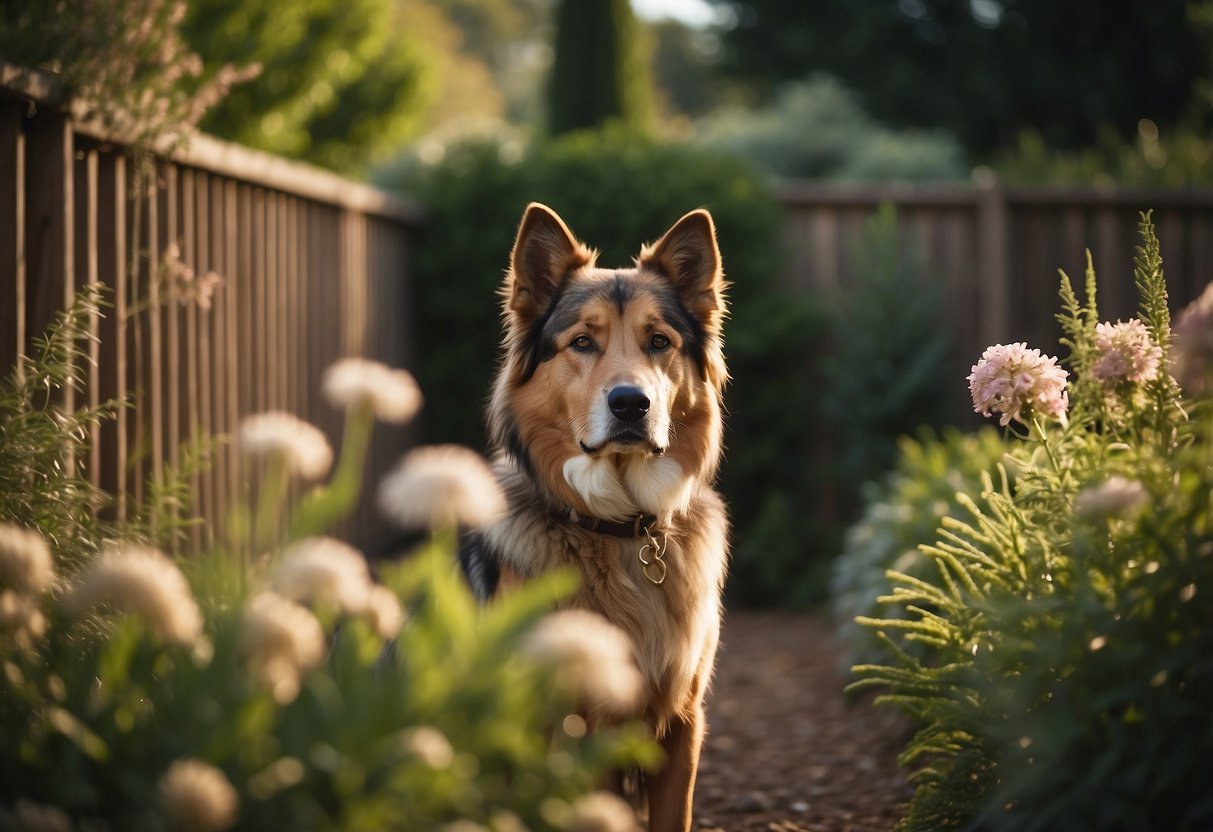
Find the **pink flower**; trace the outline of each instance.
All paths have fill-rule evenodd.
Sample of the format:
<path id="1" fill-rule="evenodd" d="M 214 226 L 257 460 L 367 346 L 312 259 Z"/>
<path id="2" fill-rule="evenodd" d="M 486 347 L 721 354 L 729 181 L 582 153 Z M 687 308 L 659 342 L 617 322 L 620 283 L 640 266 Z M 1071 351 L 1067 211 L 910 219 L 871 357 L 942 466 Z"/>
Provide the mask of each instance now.
<path id="1" fill-rule="evenodd" d="M 1007 345 L 995 345 L 987 348 L 967 378 L 976 411 L 985 416 L 1000 412 L 1000 425 L 1006 427 L 1012 419 L 1027 425 L 1031 414 L 1045 415 L 1055 419 L 1062 419 L 1068 407 L 1068 396 L 1064 388 L 1068 372 L 1058 366 L 1056 357 L 1042 356 L 1039 350 L 1028 350 L 1025 342 Z"/>
<path id="2" fill-rule="evenodd" d="M 1095 346 L 1099 356 L 1092 368 L 1092 375 L 1105 384 L 1112 384 L 1119 381 L 1144 382 L 1157 377 L 1162 356 L 1162 349 L 1155 344 L 1143 323 L 1136 318 L 1125 322 L 1119 321 L 1115 324 L 1101 323 L 1096 326 Z"/>
<path id="3" fill-rule="evenodd" d="M 1209 372 L 1213 369 L 1213 283 L 1210 283 L 1197 300 L 1192 303 L 1182 311 L 1174 328 L 1175 346 L 1175 375 L 1184 391 L 1191 396 L 1209 392 L 1210 386 Z"/>

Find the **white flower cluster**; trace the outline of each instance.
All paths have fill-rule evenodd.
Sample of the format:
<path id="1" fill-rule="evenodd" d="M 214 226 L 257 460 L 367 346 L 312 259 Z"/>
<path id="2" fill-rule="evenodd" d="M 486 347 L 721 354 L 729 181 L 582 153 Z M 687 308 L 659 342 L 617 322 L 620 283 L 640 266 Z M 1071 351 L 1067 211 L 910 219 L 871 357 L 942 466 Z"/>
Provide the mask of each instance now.
<path id="1" fill-rule="evenodd" d="M 554 668 L 557 682 L 564 690 L 578 699 L 578 704 L 588 709 L 612 715 L 633 716 L 644 694 L 645 682 L 636 665 L 630 640 L 623 632 L 598 614 L 580 609 L 568 609 L 549 614 L 536 625 L 523 641 L 522 652 L 540 663 Z"/>
<path id="2" fill-rule="evenodd" d="M 237 792 L 224 773 L 206 762 L 192 758 L 175 760 L 158 781 L 161 803 L 174 829 L 184 832 L 225 832 L 234 826 L 238 818 L 239 800 Z"/>
<path id="3" fill-rule="evenodd" d="M 270 592 L 264 592 L 254 597 L 245 610 L 240 641 L 239 651 L 251 675 L 268 690 L 278 703 L 286 704 L 294 700 L 298 694 L 303 674 L 320 663 L 325 653 L 324 632 L 319 621 L 311 610 Z"/>
<path id="4" fill-rule="evenodd" d="M 286 548 L 270 579 L 271 589 L 254 597 L 245 611 L 239 652 L 251 675 L 281 704 L 289 703 L 297 697 L 303 674 L 319 664 L 325 655 L 324 629 L 310 605 L 321 605 L 341 614 L 363 616 L 381 638 L 395 638 L 403 624 L 404 614 L 397 596 L 389 589 L 373 582 L 365 559 L 358 550 L 333 538 L 315 537 L 299 541 Z"/>
<path id="5" fill-rule="evenodd" d="M 271 578 L 274 591 L 295 602 L 327 604 L 344 614 L 365 616 L 382 639 L 391 639 L 397 634 L 403 622 L 403 612 L 396 594 L 386 587 L 373 582 L 364 556 L 356 549 L 340 541 L 325 537 L 313 537 L 296 542 L 284 550 L 281 561 Z"/>
<path id="6" fill-rule="evenodd" d="M 405 370 L 389 368 L 381 363 L 362 358 L 346 358 L 335 363 L 326 370 L 323 380 L 323 391 L 330 404 L 347 410 L 362 405 L 370 406 L 376 417 L 385 422 L 404 423 L 415 417 L 423 402 L 422 394 L 412 375 Z"/>
<path id="7" fill-rule="evenodd" d="M 242 452 L 254 456 L 262 456 L 281 460 L 292 473 L 309 480 L 318 479 L 326 474 L 331 467 L 333 456 L 331 446 L 323 433 L 319 429 L 289 413 L 273 411 L 247 417 L 241 423 L 238 430 L 238 445 Z"/>
<path id="8" fill-rule="evenodd" d="M 203 634 L 203 618 L 185 576 L 174 562 L 162 552 L 151 547 L 135 546 L 115 546 L 103 552 L 84 569 L 63 601 L 64 608 L 69 614 L 82 615 L 101 605 L 107 605 L 120 612 L 137 615 L 142 618 L 162 642 L 193 647 Z"/>
<path id="9" fill-rule="evenodd" d="M 405 528 L 462 526 L 479 527 L 492 522 L 505 512 L 505 500 L 498 483 L 487 463 L 480 455 L 467 448 L 454 445 L 436 445 L 418 448 L 406 454 L 396 468 L 379 484 L 379 503 L 383 511 Z"/>
<path id="10" fill-rule="evenodd" d="M 19 649 L 28 650 L 46 633 L 47 621 L 42 609 L 41 596 L 54 584 L 56 577 L 53 559 L 45 540 L 37 532 L 9 524 L 0 524 L 0 636 L 10 639 Z"/>

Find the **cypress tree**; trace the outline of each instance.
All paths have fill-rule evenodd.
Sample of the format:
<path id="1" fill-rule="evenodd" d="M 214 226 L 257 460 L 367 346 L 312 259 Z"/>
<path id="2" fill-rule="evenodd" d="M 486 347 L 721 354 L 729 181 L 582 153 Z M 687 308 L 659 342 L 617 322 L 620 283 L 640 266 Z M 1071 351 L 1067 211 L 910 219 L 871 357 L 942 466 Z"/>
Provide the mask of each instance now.
<path id="1" fill-rule="evenodd" d="M 598 127 L 611 120 L 619 120 L 631 127 L 647 128 L 651 118 L 652 101 L 644 35 L 632 11 L 629 0 L 563 0 L 557 7 L 554 63 L 549 88 L 549 127 L 554 135 L 580 129 Z"/>

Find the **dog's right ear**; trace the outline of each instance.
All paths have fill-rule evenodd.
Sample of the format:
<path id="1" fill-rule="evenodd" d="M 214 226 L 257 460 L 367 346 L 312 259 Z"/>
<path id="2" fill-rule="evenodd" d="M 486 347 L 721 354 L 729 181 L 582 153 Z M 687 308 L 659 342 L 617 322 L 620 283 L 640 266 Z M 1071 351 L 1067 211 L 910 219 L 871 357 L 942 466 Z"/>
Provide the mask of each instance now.
<path id="1" fill-rule="evenodd" d="M 511 256 L 511 264 L 504 289 L 507 308 L 523 322 L 530 322 L 544 313 L 565 276 L 576 269 L 592 264 L 595 254 L 575 238 L 560 217 L 548 207 L 539 203 L 530 203 L 523 216 Z"/>

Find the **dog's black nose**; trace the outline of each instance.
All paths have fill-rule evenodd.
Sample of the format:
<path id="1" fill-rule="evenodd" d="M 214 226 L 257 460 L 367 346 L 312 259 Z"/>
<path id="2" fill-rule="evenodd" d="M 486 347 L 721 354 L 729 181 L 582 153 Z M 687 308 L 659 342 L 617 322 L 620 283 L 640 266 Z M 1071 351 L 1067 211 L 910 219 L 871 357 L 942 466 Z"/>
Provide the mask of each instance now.
<path id="1" fill-rule="evenodd" d="M 638 421 L 646 415 L 650 405 L 650 401 L 643 391 L 638 388 L 629 386 L 620 386 L 612 389 L 608 394 L 607 400 L 608 406 L 613 414 L 622 421 L 630 423 Z"/>

